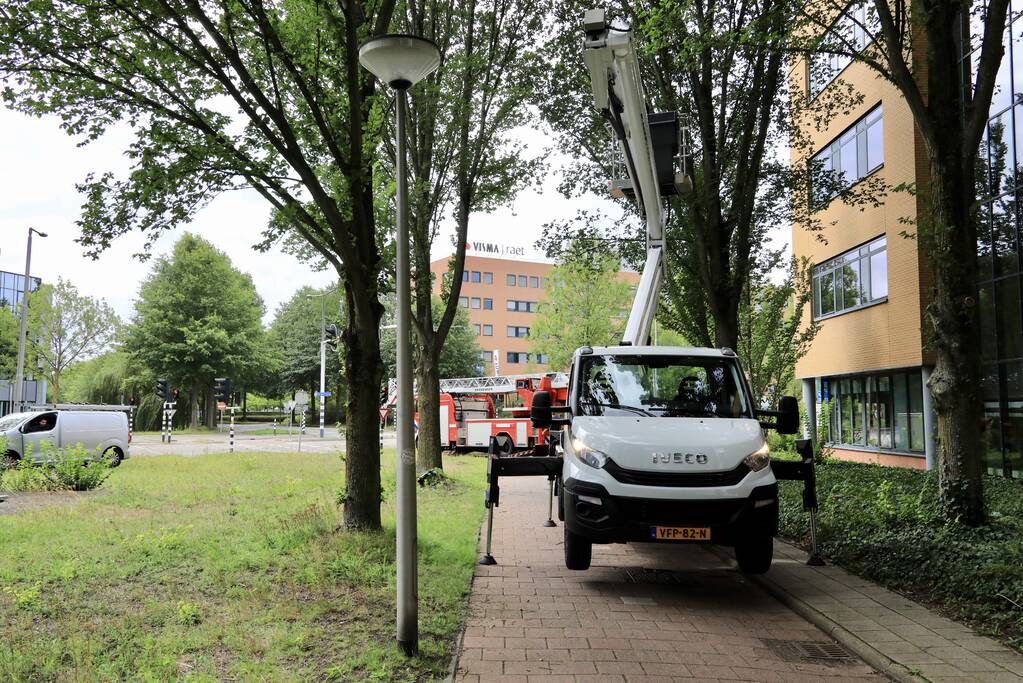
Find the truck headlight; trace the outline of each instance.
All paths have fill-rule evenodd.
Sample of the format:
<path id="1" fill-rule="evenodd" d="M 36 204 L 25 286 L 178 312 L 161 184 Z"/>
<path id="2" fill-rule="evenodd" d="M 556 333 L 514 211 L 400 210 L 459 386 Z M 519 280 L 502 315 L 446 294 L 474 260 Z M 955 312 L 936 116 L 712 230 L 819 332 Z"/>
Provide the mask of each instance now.
<path id="1" fill-rule="evenodd" d="M 761 447 L 744 458 L 744 463 L 748 466 L 751 471 L 756 472 L 761 471 L 770 464 L 769 447 L 766 441 Z"/>
<path id="2" fill-rule="evenodd" d="M 608 455 L 589 447 L 578 439 L 573 439 L 573 446 L 577 457 L 585 464 L 596 469 L 602 469 L 608 460 Z"/>

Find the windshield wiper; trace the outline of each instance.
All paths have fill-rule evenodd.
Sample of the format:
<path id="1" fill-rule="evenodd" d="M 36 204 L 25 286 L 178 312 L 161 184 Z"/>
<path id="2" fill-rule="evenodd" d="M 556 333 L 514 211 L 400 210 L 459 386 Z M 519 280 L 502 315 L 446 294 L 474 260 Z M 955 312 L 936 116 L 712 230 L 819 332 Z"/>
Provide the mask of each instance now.
<path id="1" fill-rule="evenodd" d="M 644 409 L 632 406 L 617 404 L 609 404 L 590 401 L 581 401 L 582 404 L 631 411 L 645 416 L 654 417 L 653 414 Z"/>

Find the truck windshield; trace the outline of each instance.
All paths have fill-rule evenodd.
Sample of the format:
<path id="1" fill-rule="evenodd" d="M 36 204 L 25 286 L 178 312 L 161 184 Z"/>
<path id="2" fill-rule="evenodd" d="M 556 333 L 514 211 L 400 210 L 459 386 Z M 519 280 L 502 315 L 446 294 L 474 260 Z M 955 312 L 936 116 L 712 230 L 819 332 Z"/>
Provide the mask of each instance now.
<path id="1" fill-rule="evenodd" d="M 705 417 L 738 418 L 751 416 L 736 364 L 728 359 L 719 357 L 651 355 L 595 355 L 582 358 L 579 377 L 580 387 L 577 403 L 577 414 L 596 416 L 619 416 L 634 415 L 664 417 Z"/>

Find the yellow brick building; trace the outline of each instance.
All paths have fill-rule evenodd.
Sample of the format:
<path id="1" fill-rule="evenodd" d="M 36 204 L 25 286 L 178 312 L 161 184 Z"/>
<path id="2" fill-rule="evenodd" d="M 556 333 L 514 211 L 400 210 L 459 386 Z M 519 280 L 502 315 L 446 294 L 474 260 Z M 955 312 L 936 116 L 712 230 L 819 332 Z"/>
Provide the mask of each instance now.
<path id="1" fill-rule="evenodd" d="M 797 222 L 792 229 L 792 252 L 813 262 L 813 306 L 804 316 L 817 320 L 821 328 L 808 353 L 797 362 L 796 375 L 802 380 L 804 404 L 812 417 L 829 405 L 829 439 L 837 457 L 922 468 L 934 466 L 934 415 L 926 386 L 934 361 L 925 338 L 925 311 L 931 291 L 928 262 L 917 241 L 906 237 L 918 212 L 918 198 L 907 192 L 883 192 L 879 205 L 852 205 L 844 199 L 864 183 L 882 183 L 891 189 L 901 184 L 927 185 L 927 155 L 906 102 L 894 86 L 880 78 L 864 64 L 834 56 L 816 55 L 793 63 L 790 75 L 794 95 L 821 111 L 831 94 L 858 92 L 862 100 L 848 110 L 829 117 L 820 131 L 805 117 L 795 119 L 801 133 L 808 138 L 813 171 L 810 196 L 812 218 L 819 231 Z M 980 297 L 984 368 L 986 470 L 1016 477 L 1023 472 L 1023 318 L 1020 291 L 1020 218 L 1016 215 L 1018 184 L 1023 182 L 1023 27 L 1021 18 L 1007 31 L 1004 59 L 981 153 L 982 168 L 978 252 L 981 264 Z M 866 48 L 870 37 L 858 27 L 871 24 L 870 3 L 853 4 L 832 24 L 832 30 Z M 965 71 L 976 62 L 976 51 L 970 51 L 969 26 L 961 27 Z M 1017 87 L 1013 84 L 1012 63 L 1021 64 Z M 803 163 L 802 152 L 793 152 L 793 163 Z M 828 187 L 827 176 L 838 180 L 838 187 Z"/>

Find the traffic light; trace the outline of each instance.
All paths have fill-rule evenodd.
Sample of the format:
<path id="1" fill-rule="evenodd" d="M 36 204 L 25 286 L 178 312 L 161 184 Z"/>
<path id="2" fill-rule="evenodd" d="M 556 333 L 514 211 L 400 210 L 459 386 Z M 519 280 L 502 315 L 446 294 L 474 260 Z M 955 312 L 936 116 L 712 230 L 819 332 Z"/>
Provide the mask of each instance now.
<path id="1" fill-rule="evenodd" d="M 339 336 L 337 325 L 333 323 L 325 327 L 325 341 L 332 349 L 336 350 Z"/>
<path id="2" fill-rule="evenodd" d="M 164 379 L 157 379 L 156 382 L 155 391 L 156 395 L 160 397 L 162 401 L 167 401 L 169 395 L 169 391 L 168 380 Z"/>
<path id="3" fill-rule="evenodd" d="M 231 396 L 231 384 L 229 378 L 215 378 L 214 390 L 216 401 L 221 402 L 228 403 Z"/>
<path id="4" fill-rule="evenodd" d="M 172 390 L 172 395 L 174 402 L 178 401 L 180 397 L 181 390 L 177 388 L 176 388 Z"/>

